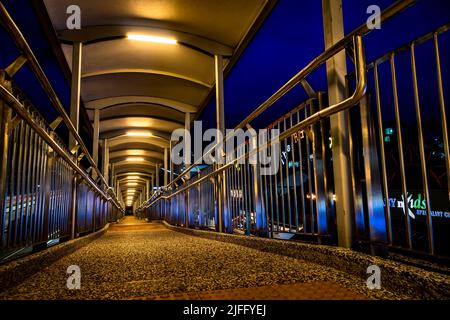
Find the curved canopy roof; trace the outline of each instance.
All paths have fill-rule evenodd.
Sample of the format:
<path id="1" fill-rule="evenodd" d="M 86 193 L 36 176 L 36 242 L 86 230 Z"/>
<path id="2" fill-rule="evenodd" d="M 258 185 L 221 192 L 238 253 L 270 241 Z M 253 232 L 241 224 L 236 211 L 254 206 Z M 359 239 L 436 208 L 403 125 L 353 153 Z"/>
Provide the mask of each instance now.
<path id="1" fill-rule="evenodd" d="M 72 66 L 72 43 L 83 42 L 81 84 L 81 96 L 92 122 L 94 118 L 94 110 L 100 110 L 100 138 L 107 138 L 110 151 L 110 162 L 114 164 L 116 174 L 128 170 L 133 172 L 152 173 L 163 160 L 164 148 L 168 148 L 170 134 L 175 129 L 184 127 L 185 113 L 197 113 L 207 100 L 215 86 L 214 67 L 214 55 L 223 55 L 225 68 L 251 32 L 257 20 L 273 1 L 265 0 L 175 0 L 153 1 L 131 0 L 44 0 L 45 6 L 60 41 L 68 65 Z M 81 30 L 67 30 L 67 7 L 78 4 L 81 10 Z M 176 40 L 169 43 L 161 43 L 150 41 L 142 41 L 144 36 Z M 137 137 L 126 134 L 133 130 L 152 132 L 149 137 Z M 143 164 L 126 161 L 128 156 L 141 156 L 144 160 Z"/>

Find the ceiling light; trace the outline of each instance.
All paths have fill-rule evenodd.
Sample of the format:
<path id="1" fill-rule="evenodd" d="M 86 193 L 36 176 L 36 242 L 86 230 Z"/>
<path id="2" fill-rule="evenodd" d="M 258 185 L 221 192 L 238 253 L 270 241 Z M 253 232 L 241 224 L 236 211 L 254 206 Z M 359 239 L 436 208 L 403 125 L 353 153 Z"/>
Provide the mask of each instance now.
<path id="1" fill-rule="evenodd" d="M 138 180 L 141 178 L 138 176 L 127 176 L 127 179 L 130 180 Z"/>
<path id="2" fill-rule="evenodd" d="M 128 183 L 127 186 L 137 186 L 138 184 L 133 182 L 132 183 Z"/>
<path id="3" fill-rule="evenodd" d="M 126 161 L 131 162 L 143 162 L 146 160 L 142 157 L 128 157 L 126 160 Z"/>
<path id="4" fill-rule="evenodd" d="M 132 137 L 152 137 L 152 133 L 147 131 L 128 131 L 126 134 L 127 136 Z"/>
<path id="5" fill-rule="evenodd" d="M 131 40 L 149 42 L 165 44 L 169 44 L 173 45 L 177 44 L 177 40 L 176 39 L 163 37 L 146 35 L 134 34 L 127 34 L 127 39 Z"/>

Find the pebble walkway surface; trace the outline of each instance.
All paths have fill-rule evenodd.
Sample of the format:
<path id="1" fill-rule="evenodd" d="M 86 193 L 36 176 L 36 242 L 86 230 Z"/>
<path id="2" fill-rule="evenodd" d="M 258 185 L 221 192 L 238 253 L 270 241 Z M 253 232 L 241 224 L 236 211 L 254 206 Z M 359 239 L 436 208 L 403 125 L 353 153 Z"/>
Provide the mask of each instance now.
<path id="1" fill-rule="evenodd" d="M 124 223 L 112 226 L 105 235 L 61 259 L 27 279 L 17 286 L 0 293 L 0 299 L 145 299 L 153 297 L 176 297 L 183 293 L 193 293 L 229 290 L 229 294 L 237 294 L 236 289 L 263 287 L 267 293 L 267 286 L 288 285 L 297 286 L 301 284 L 319 288 L 329 283 L 330 294 L 321 298 L 330 299 L 336 292 L 336 298 L 342 297 L 346 291 L 352 299 L 397 299 L 406 298 L 384 290 L 369 291 L 364 281 L 339 271 L 306 261 L 265 252 L 233 244 L 209 240 L 168 230 L 161 224 L 139 222 L 132 217 L 127 217 Z M 66 288 L 67 275 L 66 270 L 71 265 L 79 265 L 81 272 L 81 290 L 70 290 Z M 306 288 L 295 292 L 304 292 L 295 299 L 310 299 L 307 292 L 314 292 Z M 243 298 L 242 294 L 249 289 L 243 289 L 239 297 Z"/>

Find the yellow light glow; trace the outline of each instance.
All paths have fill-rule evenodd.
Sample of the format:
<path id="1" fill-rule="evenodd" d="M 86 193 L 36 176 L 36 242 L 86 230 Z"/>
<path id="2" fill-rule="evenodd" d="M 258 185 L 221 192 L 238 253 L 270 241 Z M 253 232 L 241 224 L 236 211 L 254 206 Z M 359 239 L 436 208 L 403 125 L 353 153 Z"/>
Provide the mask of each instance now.
<path id="1" fill-rule="evenodd" d="M 132 182 L 131 182 L 126 185 L 128 186 L 136 186 L 139 184 Z"/>
<path id="2" fill-rule="evenodd" d="M 150 132 L 146 131 L 130 131 L 126 133 L 127 136 L 132 137 L 152 137 L 152 134 Z"/>
<path id="3" fill-rule="evenodd" d="M 128 157 L 126 160 L 126 161 L 131 162 L 143 162 L 146 160 L 142 157 Z"/>
<path id="4" fill-rule="evenodd" d="M 127 39 L 131 40 L 149 42 L 164 44 L 176 45 L 177 44 L 177 40 L 176 39 L 163 37 L 146 35 L 136 34 L 127 34 Z"/>
<path id="5" fill-rule="evenodd" d="M 138 180 L 141 178 L 138 176 L 129 176 L 125 179 L 130 180 Z"/>

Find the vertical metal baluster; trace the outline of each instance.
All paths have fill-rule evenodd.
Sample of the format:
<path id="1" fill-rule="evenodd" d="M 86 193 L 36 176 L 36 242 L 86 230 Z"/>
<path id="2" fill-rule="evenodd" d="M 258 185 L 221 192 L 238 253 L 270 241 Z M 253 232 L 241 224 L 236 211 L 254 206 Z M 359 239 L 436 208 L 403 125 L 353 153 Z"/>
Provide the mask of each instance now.
<path id="1" fill-rule="evenodd" d="M 52 237 L 56 238 L 57 236 L 55 237 L 57 229 L 58 217 L 59 206 L 59 202 L 58 198 L 59 192 L 58 187 L 59 189 L 59 160 L 58 156 L 56 156 L 55 165 L 55 169 L 53 175 L 54 179 L 53 192 L 53 208 L 52 225 L 52 229 L 51 231 Z"/>
<path id="2" fill-rule="evenodd" d="M 249 220 L 248 221 L 248 225 L 247 223 L 249 234 L 251 230 L 252 214 L 254 211 L 254 207 L 255 209 L 253 202 L 254 186 L 252 182 L 252 175 L 253 175 L 251 166 L 247 161 L 246 168 L 246 177 L 247 193 L 248 209 L 247 216 Z M 249 144 L 247 152 L 249 152 Z"/>
<path id="3" fill-rule="evenodd" d="M 84 223 L 86 231 L 87 233 L 89 230 L 89 225 L 88 223 L 89 219 L 88 213 L 89 215 L 89 199 L 90 201 L 89 195 L 90 191 L 91 191 L 89 187 L 86 182 L 86 187 L 84 190 L 84 197 L 85 201 L 84 205 L 85 205 L 84 219 Z M 105 221 L 105 223 L 108 223 L 108 221 Z"/>
<path id="4" fill-rule="evenodd" d="M 25 190 L 26 194 L 26 200 L 25 219 L 25 223 L 23 227 L 23 239 L 25 244 L 27 245 L 29 239 L 28 235 L 29 215 L 31 214 L 32 204 L 32 200 L 30 187 L 31 181 L 31 177 L 33 173 L 32 170 L 32 165 L 34 153 L 34 133 L 28 125 L 29 139 L 28 149 L 29 153 L 27 159 L 27 167 L 26 186 Z"/>
<path id="5" fill-rule="evenodd" d="M 266 219 L 267 233 L 269 237 L 273 237 L 272 236 L 271 227 L 269 231 L 269 204 L 268 202 L 269 200 L 268 193 L 267 176 L 268 175 L 264 174 L 263 182 L 261 187 L 263 192 L 265 211 Z M 257 164 L 260 165 L 262 164 Z"/>
<path id="6" fill-rule="evenodd" d="M 247 165 L 246 163 L 242 165 L 243 169 L 243 174 L 242 172 L 243 177 L 242 181 L 243 189 L 243 198 L 244 214 L 241 220 L 245 221 L 245 224 L 243 224 L 244 228 L 244 230 L 248 230 L 246 229 L 247 223 L 247 217 L 249 216 L 250 212 L 250 207 L 248 201 L 248 196 L 250 192 L 249 193 L 248 186 L 249 186 L 247 178 Z"/>
<path id="7" fill-rule="evenodd" d="M 56 231 L 56 227 L 58 214 L 58 182 L 58 175 L 59 161 L 58 156 L 56 156 L 53 173 L 52 194 L 52 211 L 51 220 L 50 234 L 52 239 L 53 239 Z"/>
<path id="8" fill-rule="evenodd" d="M 15 200 L 16 206 L 15 214 L 14 233 L 13 244 L 17 246 L 18 236 L 18 231 L 20 228 L 20 222 L 21 220 L 20 215 L 20 211 L 22 207 L 21 205 L 19 209 L 22 199 L 21 190 L 21 184 L 23 172 L 21 169 L 23 165 L 24 139 L 24 128 L 25 124 L 23 120 L 20 123 L 19 128 L 20 135 L 18 149 L 19 147 L 19 152 L 17 165 L 16 182 L 16 202 Z"/>
<path id="9" fill-rule="evenodd" d="M 237 189 L 235 180 L 236 176 L 236 170 L 234 165 L 231 170 L 231 177 L 232 189 L 230 190 L 230 194 L 232 191 L 231 200 L 232 198 L 231 206 L 232 226 L 234 230 L 236 228 L 235 224 L 236 216 L 236 195 Z"/>
<path id="10" fill-rule="evenodd" d="M 294 217 L 295 225 L 295 230 L 296 234 L 299 230 L 298 211 L 297 186 L 296 175 L 296 167 L 295 162 L 296 164 L 295 149 L 295 141 L 292 137 L 291 140 L 291 150 L 292 158 L 293 166 L 292 164 L 293 185 L 294 206 L 294 210 L 295 218 Z M 290 125 L 292 128 L 293 124 L 293 115 L 295 114 L 291 114 L 290 119 Z M 296 135 L 298 139 L 298 132 Z M 298 118 L 297 121 L 298 123 Z"/>
<path id="11" fill-rule="evenodd" d="M 20 195 L 21 187 L 20 183 L 22 180 L 22 171 L 21 169 L 23 161 L 23 150 L 24 144 L 23 146 L 24 132 L 24 122 L 21 120 L 17 130 L 19 131 L 18 148 L 19 148 L 18 153 L 17 161 L 16 180 L 16 195 L 15 204 L 16 208 L 14 216 L 14 236 L 12 241 L 14 246 L 18 245 L 17 244 L 17 240 L 18 230 L 20 227 L 20 211 L 21 207 L 19 207 L 21 202 L 21 193 Z"/>
<path id="12" fill-rule="evenodd" d="M 315 196 L 316 200 L 315 204 L 316 210 L 315 210 L 317 226 L 316 232 L 320 236 L 328 235 L 327 206 L 327 195 L 324 183 L 325 177 L 325 160 L 322 155 L 322 150 L 321 145 L 322 143 L 321 120 L 311 126 L 312 131 L 312 148 L 313 162 L 314 182 Z M 314 114 L 317 110 L 315 103 L 321 104 L 319 100 L 315 100 L 311 102 L 311 113 Z M 323 239 L 319 239 L 320 242 Z"/>
<path id="13" fill-rule="evenodd" d="M 310 148 L 309 135 L 307 134 L 305 135 L 306 145 L 307 164 L 308 180 L 308 190 L 310 198 L 310 213 L 311 221 L 310 219 L 311 227 L 311 234 L 314 234 L 315 230 L 314 208 L 313 190 L 312 187 L 312 180 L 311 175 L 312 177 L 311 168 L 311 160 L 310 162 L 311 152 Z M 307 108 L 312 106 L 309 103 L 305 108 L 305 118 L 307 118 L 310 113 Z M 311 127 L 307 128 L 311 131 L 312 131 Z"/>
<path id="14" fill-rule="evenodd" d="M 332 219 L 333 215 L 332 211 L 333 205 L 333 194 L 329 189 L 327 160 L 332 157 L 327 157 L 327 149 L 326 128 L 325 119 L 320 122 L 321 142 L 321 152 L 323 163 L 323 187 L 325 199 L 326 207 L 326 217 L 328 229 L 328 233 L 330 233 L 330 228 L 332 223 L 333 223 Z M 324 107 L 323 97 L 324 93 L 322 92 L 318 92 L 318 96 L 319 110 L 322 110 Z"/>
<path id="15" fill-rule="evenodd" d="M 227 203 L 227 208 L 229 217 L 231 217 L 230 221 L 228 222 L 232 225 L 229 226 L 229 228 L 233 229 L 232 216 L 232 203 L 231 192 L 232 188 L 231 181 L 231 176 L 232 166 L 231 169 L 226 169 L 225 174 L 226 172 L 226 185 L 227 191 L 226 189 Z"/>
<path id="16" fill-rule="evenodd" d="M 428 232 L 428 249 L 430 254 L 434 254 L 434 241 L 433 226 L 431 214 L 431 207 L 429 195 L 429 189 L 427 173 L 426 156 L 425 158 L 424 142 L 422 124 L 421 111 L 419 93 L 417 75 L 415 55 L 415 47 L 413 43 L 410 48 L 411 52 L 411 65 L 413 80 L 414 95 L 416 114 L 417 126 L 418 132 L 419 148 L 421 163 L 422 178 L 424 193 L 426 204 L 427 219 L 426 221 Z"/>
<path id="17" fill-rule="evenodd" d="M 62 160 L 62 180 L 63 184 L 62 186 L 63 198 L 62 203 L 63 201 L 63 206 L 62 204 L 63 210 L 62 227 L 61 227 L 63 235 L 67 235 L 67 231 L 68 231 L 67 227 L 69 223 L 69 219 L 68 210 L 71 209 L 67 207 L 68 195 L 69 191 L 67 187 L 67 169 L 66 162 Z"/>
<path id="18" fill-rule="evenodd" d="M 380 90 L 379 85 L 378 64 L 375 64 L 374 69 L 374 76 L 376 96 L 377 114 L 379 131 L 380 151 L 382 170 L 382 178 L 383 194 L 386 202 L 385 205 L 385 209 L 387 232 L 388 240 L 390 245 L 392 245 L 392 233 L 391 214 L 389 202 L 389 192 L 387 175 L 387 171 L 385 151 L 384 143 L 383 126 L 381 105 Z"/>
<path id="19" fill-rule="evenodd" d="M 412 249 L 412 245 L 411 228 L 410 220 L 408 208 L 407 187 L 406 182 L 406 176 L 404 160 L 403 145 L 401 127 L 399 106 L 398 97 L 397 82 L 395 66 L 395 57 L 393 53 L 390 58 L 391 68 L 393 89 L 395 114 L 397 135 L 400 167 L 401 178 L 404 207 L 405 221 L 406 235 L 407 245 L 409 249 Z"/>
<path id="20" fill-rule="evenodd" d="M 240 171 L 239 169 L 240 186 L 242 194 L 240 201 L 240 205 L 239 220 L 238 220 L 241 226 L 243 227 L 245 212 L 245 187 L 243 177 L 244 165 L 240 164 L 239 165 Z"/>
<path id="21" fill-rule="evenodd" d="M 284 183 L 283 168 L 280 168 L 280 185 L 281 193 L 280 191 L 281 197 L 282 222 L 283 228 L 283 232 L 286 232 L 286 225 L 285 216 L 286 212 L 285 207 L 284 186 L 285 185 Z M 281 126 L 282 122 L 281 121 L 278 123 L 278 127 L 280 131 L 280 133 L 285 131 L 285 126 L 283 126 L 283 131 L 281 131 Z M 283 160 L 283 154 L 282 152 L 281 157 Z M 286 155 L 286 149 L 284 152 L 285 152 Z M 283 165 L 283 162 L 280 164 Z"/>
<path id="22" fill-rule="evenodd" d="M 47 173 L 46 166 L 47 160 L 48 146 L 40 136 L 39 139 L 40 143 L 39 154 L 39 162 L 40 160 L 39 167 L 39 196 L 38 217 L 37 215 L 38 222 L 36 225 L 36 237 L 35 242 L 40 242 L 43 237 L 43 222 L 44 218 L 45 198 L 45 191 L 46 187 L 45 186 L 47 178 Z"/>
<path id="23" fill-rule="evenodd" d="M 270 230 L 271 238 L 273 238 L 274 226 L 274 206 L 275 204 L 273 194 L 274 190 L 273 189 L 273 182 L 271 178 L 272 177 L 276 177 L 276 174 L 273 174 L 269 176 L 268 180 L 270 184 L 270 221 Z M 271 130 L 268 130 L 268 141 L 271 141 L 272 137 L 272 135 Z M 271 154 L 272 157 L 279 156 L 277 155 L 273 155 Z M 269 222 L 268 225 L 269 227 Z"/>
<path id="24" fill-rule="evenodd" d="M 20 219 L 20 223 L 18 229 L 18 243 L 24 246 L 24 237 L 23 230 L 26 220 L 25 216 L 26 212 L 26 207 L 28 204 L 25 196 L 26 188 L 26 177 L 29 171 L 27 171 L 28 166 L 27 165 L 29 161 L 28 153 L 29 147 L 30 149 L 29 142 L 29 126 L 23 122 L 24 130 L 23 153 L 22 169 L 21 176 L 21 200 Z"/>
<path id="25" fill-rule="evenodd" d="M 71 225 L 70 223 L 72 218 L 70 213 L 69 215 L 69 213 L 71 208 L 72 200 L 72 187 L 73 181 L 71 172 L 71 168 L 68 166 L 66 166 L 66 174 L 65 178 L 66 190 L 66 210 L 67 216 L 66 233 L 72 232 L 71 231 Z M 92 201 L 92 196 L 91 199 L 91 205 L 90 207 L 92 211 L 92 206 L 93 202 Z M 114 220 L 115 222 L 117 218 L 115 214 Z"/>
<path id="26" fill-rule="evenodd" d="M 299 137 L 298 142 L 299 155 L 300 171 L 300 189 L 301 197 L 302 215 L 303 233 L 306 233 L 306 210 L 305 205 L 306 207 L 305 198 L 304 186 L 303 171 L 304 167 L 303 162 L 303 154 L 301 137 Z M 300 123 L 300 111 L 297 111 L 298 122 L 299 121 Z"/>
<path id="27" fill-rule="evenodd" d="M 54 182 L 54 188 L 53 192 L 54 196 L 54 209 L 52 225 L 52 235 L 55 239 L 59 237 L 58 230 L 59 225 L 60 209 L 60 176 L 60 160 L 58 156 L 55 163 Z"/>
<path id="28" fill-rule="evenodd" d="M 65 164 L 64 160 L 61 159 L 61 165 L 60 163 L 61 171 L 60 169 L 61 175 L 61 179 L 60 177 L 61 184 L 60 189 L 61 194 L 60 199 L 61 202 L 60 209 L 61 207 L 60 220 L 59 228 L 60 232 L 60 237 L 65 235 L 65 226 L 67 221 L 66 214 L 67 212 L 65 207 L 67 191 L 65 188 Z"/>
<path id="29" fill-rule="evenodd" d="M 38 157 L 38 136 L 33 130 L 33 154 L 31 178 L 31 201 L 30 214 L 28 228 L 28 238 L 32 244 L 34 236 L 33 232 L 33 228 L 36 222 L 35 217 L 36 219 L 37 198 L 36 200 L 37 194 L 37 184 L 38 186 L 37 177 L 37 171 L 38 163 L 37 165 Z"/>
<path id="30" fill-rule="evenodd" d="M 441 63 L 438 38 L 438 34 L 436 32 L 434 35 L 434 43 L 437 74 L 437 82 L 438 86 L 439 102 L 441 117 L 441 122 L 443 138 L 445 155 L 446 163 L 446 168 L 448 188 L 448 199 L 450 203 L 450 156 L 449 139 L 448 126 L 445 103 L 443 85 Z"/>
<path id="31" fill-rule="evenodd" d="M 55 181 L 57 162 L 57 158 L 55 158 L 52 165 L 50 173 L 50 197 L 49 204 L 50 202 L 49 208 L 48 219 L 48 223 L 47 221 L 48 227 L 47 234 L 46 236 L 48 240 L 52 239 L 53 231 L 54 230 L 53 226 L 55 211 Z M 56 155 L 53 156 L 56 157 Z"/>
<path id="32" fill-rule="evenodd" d="M 288 143 L 289 138 L 286 138 L 285 141 L 286 162 L 286 167 L 285 165 L 286 173 L 286 180 L 287 200 L 287 208 L 289 227 L 289 232 L 292 232 L 292 218 L 291 199 L 290 191 L 289 170 L 289 154 L 287 148 L 288 144 L 290 147 L 291 144 L 289 144 Z M 284 128 L 286 131 L 287 127 L 287 122 L 285 117 L 284 119 Z M 290 122 L 292 122 L 292 113 L 290 116 Z"/>
<path id="33" fill-rule="evenodd" d="M 33 220 L 33 226 L 32 224 L 33 232 L 33 243 L 38 241 L 39 237 L 39 227 L 41 219 L 41 207 L 42 185 L 42 172 L 43 150 L 43 141 L 39 135 L 37 139 L 38 143 L 37 148 L 38 151 L 37 156 L 36 179 L 36 191 L 35 202 L 36 200 L 35 216 Z"/>

